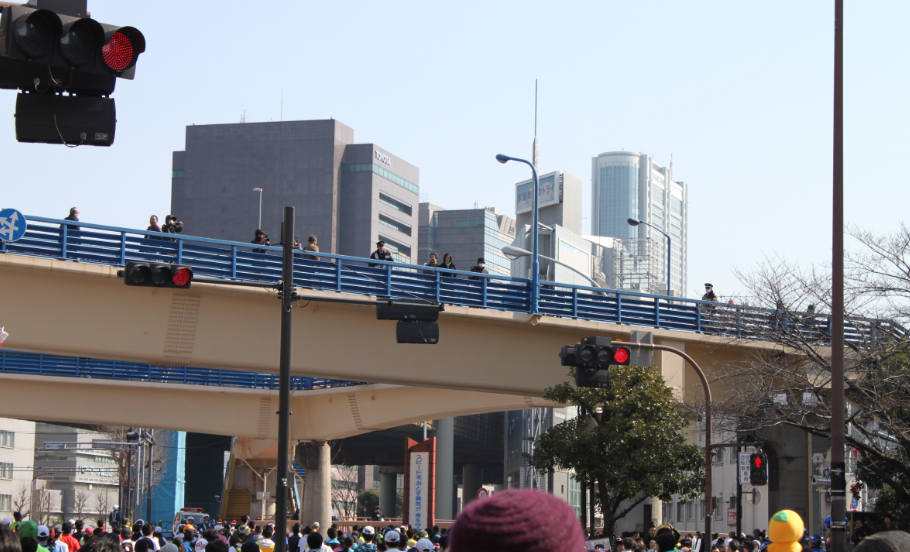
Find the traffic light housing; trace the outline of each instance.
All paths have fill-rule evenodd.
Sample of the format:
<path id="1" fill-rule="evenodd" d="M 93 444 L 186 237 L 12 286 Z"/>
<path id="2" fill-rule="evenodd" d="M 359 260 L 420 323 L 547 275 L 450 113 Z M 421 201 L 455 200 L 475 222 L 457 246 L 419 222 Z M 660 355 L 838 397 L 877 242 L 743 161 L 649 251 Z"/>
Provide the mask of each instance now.
<path id="1" fill-rule="evenodd" d="M 768 484 L 768 469 L 767 465 L 768 459 L 766 453 L 753 453 L 750 457 L 750 484 L 754 486 L 763 486 Z"/>
<path id="2" fill-rule="evenodd" d="M 192 268 L 186 265 L 136 262 L 127 262 L 122 275 L 127 286 L 133 286 L 167 288 L 187 289 L 191 286 L 193 275 Z"/>
<path id="3" fill-rule="evenodd" d="M 17 141 L 24 142 L 109 146 L 113 143 L 116 122 L 114 101 L 111 97 L 117 78 L 133 79 L 139 55 L 146 50 L 145 38 L 137 28 L 99 23 L 88 16 L 86 0 L 29 0 L 28 4 L 0 6 L 0 88 L 21 90 L 17 100 L 16 123 Z"/>
<path id="4" fill-rule="evenodd" d="M 575 367 L 575 378 L 577 387 L 589 387 L 608 388 L 611 384 L 609 368 L 613 365 L 628 365 L 632 354 L 629 348 L 622 346 L 613 346 L 612 339 L 603 337 L 590 337 L 582 339 L 577 345 L 563 347 L 559 355 L 563 366 L 570 366 Z"/>

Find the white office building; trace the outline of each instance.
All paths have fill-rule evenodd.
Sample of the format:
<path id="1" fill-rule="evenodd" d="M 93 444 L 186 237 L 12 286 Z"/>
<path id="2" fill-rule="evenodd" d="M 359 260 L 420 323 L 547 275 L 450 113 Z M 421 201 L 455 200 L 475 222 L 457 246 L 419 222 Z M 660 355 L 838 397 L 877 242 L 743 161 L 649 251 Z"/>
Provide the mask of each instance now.
<path id="1" fill-rule="evenodd" d="M 32 494 L 33 464 L 35 448 L 35 422 L 0 418 L 0 518 L 13 518 L 12 512 L 19 510 L 26 511 Z"/>
<path id="2" fill-rule="evenodd" d="M 623 151 L 615 151 L 600 154 L 592 159 L 592 225 L 591 230 L 593 235 L 623 239 L 625 244 L 639 237 L 642 247 L 660 247 L 659 255 L 643 251 L 633 252 L 637 255 L 659 257 L 662 286 L 666 290 L 666 237 L 646 225 L 630 226 L 626 220 L 633 218 L 644 221 L 658 228 L 671 237 L 672 245 L 671 279 L 670 286 L 676 296 L 685 296 L 687 292 L 688 188 L 687 183 L 673 181 L 672 162 L 669 169 L 655 163 L 650 155 Z"/>

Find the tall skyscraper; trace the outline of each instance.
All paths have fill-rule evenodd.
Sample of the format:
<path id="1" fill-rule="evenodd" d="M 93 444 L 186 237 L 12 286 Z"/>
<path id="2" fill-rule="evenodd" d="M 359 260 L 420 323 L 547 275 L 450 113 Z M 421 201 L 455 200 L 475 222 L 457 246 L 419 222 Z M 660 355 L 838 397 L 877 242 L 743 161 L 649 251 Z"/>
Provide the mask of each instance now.
<path id="1" fill-rule="evenodd" d="M 484 258 L 486 267 L 490 274 L 511 276 L 511 263 L 502 253 L 502 248 L 512 244 L 516 234 L 516 225 L 514 220 L 509 217 L 498 214 L 498 210 L 493 207 L 473 209 L 447 210 L 427 202 L 419 203 L 419 256 L 413 261 L 418 264 L 427 263 L 430 252 L 436 252 L 441 263 L 445 253 L 451 254 L 453 262 L 459 270 L 467 271 L 475 264 L 478 258 Z"/>
<path id="2" fill-rule="evenodd" d="M 592 159 L 592 235 L 619 238 L 628 243 L 636 238 L 643 239 L 652 247 L 660 247 L 661 274 L 666 274 L 666 238 L 647 225 L 631 226 L 626 221 L 630 218 L 639 219 L 659 228 L 672 237 L 671 272 L 670 288 L 681 297 L 687 294 L 688 187 L 686 183 L 673 181 L 672 166 L 666 168 L 655 163 L 650 155 L 623 151 L 615 151 L 600 154 Z M 662 276 L 664 287 L 666 277 Z"/>
<path id="3" fill-rule="evenodd" d="M 259 222 L 260 197 L 253 189 L 261 189 L 261 227 L 271 238 L 272 245 L 278 245 L 284 205 L 296 206 L 296 228 L 303 244 L 309 234 L 317 236 L 320 251 L 360 257 L 369 256 L 377 240 L 384 240 L 396 261 L 409 262 L 417 250 L 418 194 L 419 169 L 375 144 L 354 144 L 354 130 L 332 119 L 318 120 L 187 126 L 185 150 L 173 153 L 171 213 L 184 222 L 186 234 L 226 240 L 250 241 Z"/>

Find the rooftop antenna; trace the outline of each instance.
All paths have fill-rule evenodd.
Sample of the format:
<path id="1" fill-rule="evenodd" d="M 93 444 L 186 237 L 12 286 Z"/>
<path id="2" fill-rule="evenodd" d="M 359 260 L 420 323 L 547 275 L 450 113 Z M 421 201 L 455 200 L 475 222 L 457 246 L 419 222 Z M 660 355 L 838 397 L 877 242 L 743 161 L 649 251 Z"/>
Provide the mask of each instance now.
<path id="1" fill-rule="evenodd" d="M 538 88 L 537 79 L 535 79 L 535 103 L 534 126 L 533 158 L 532 159 L 535 169 L 539 170 L 539 143 L 537 137 L 537 114 L 538 92 Z"/>
<path id="2" fill-rule="evenodd" d="M 282 88 L 281 95 L 281 102 L 280 117 L 280 121 L 284 122 L 283 121 L 283 90 Z"/>

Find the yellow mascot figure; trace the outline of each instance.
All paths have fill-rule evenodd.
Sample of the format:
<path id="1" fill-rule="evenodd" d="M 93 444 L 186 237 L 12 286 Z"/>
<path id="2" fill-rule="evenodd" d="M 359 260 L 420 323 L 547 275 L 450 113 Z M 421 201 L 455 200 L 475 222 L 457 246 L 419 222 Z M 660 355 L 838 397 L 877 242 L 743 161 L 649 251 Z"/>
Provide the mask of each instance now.
<path id="1" fill-rule="evenodd" d="M 768 536 L 772 543 L 767 547 L 768 552 L 801 552 L 802 546 L 799 542 L 804 535 L 804 523 L 800 516 L 795 512 L 791 510 L 782 510 L 774 515 L 769 522 Z"/>

